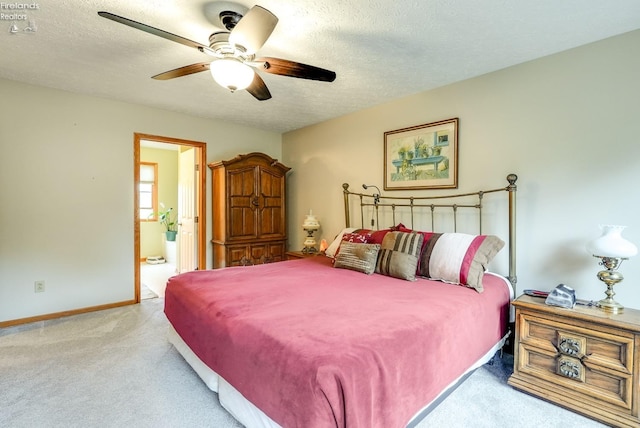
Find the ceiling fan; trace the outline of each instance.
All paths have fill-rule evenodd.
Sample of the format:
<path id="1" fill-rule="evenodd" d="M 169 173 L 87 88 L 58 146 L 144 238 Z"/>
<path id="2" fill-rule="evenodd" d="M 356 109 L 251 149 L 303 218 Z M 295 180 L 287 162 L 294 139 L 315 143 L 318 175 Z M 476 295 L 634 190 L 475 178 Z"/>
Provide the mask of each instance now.
<path id="1" fill-rule="evenodd" d="M 166 80 L 209 70 L 217 83 L 233 92 L 244 89 L 260 101 L 271 99 L 271 95 L 264 81 L 254 69 L 259 69 L 267 73 L 312 80 L 332 82 L 337 78 L 335 72 L 313 66 L 284 59 L 270 57 L 256 58 L 255 54 L 265 43 L 275 28 L 278 18 L 268 10 L 257 5 L 251 8 L 245 15 L 233 10 L 224 10 L 219 13 L 219 19 L 228 31 L 213 32 L 208 39 L 211 45 L 207 46 L 174 34 L 127 18 L 103 11 L 98 12 L 99 16 L 196 49 L 213 57 L 214 61 L 196 63 L 165 72 L 151 77 L 158 80 Z"/>

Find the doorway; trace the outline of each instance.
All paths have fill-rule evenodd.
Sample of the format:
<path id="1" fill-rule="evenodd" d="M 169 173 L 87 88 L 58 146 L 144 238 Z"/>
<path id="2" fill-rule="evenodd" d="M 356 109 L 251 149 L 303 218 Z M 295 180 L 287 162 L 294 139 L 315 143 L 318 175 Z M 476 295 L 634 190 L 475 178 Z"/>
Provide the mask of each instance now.
<path id="1" fill-rule="evenodd" d="M 139 185 L 140 181 L 141 148 L 150 146 L 165 149 L 171 149 L 177 151 L 182 175 L 179 179 L 179 201 L 177 205 L 178 217 L 178 238 L 175 244 L 176 249 L 175 268 L 177 274 L 193 270 L 204 270 L 206 263 L 206 249 L 205 245 L 206 233 L 206 209 L 204 201 L 206 181 L 205 169 L 206 161 L 206 143 L 139 133 L 134 133 L 134 284 L 135 300 L 138 304 L 141 299 L 141 262 L 145 261 L 141 253 L 141 226 Z"/>

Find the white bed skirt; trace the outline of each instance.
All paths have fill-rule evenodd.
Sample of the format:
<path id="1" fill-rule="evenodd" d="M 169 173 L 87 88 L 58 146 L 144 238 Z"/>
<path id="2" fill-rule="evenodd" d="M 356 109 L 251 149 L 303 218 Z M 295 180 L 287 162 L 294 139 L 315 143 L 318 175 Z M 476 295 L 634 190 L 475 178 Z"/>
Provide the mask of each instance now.
<path id="1" fill-rule="evenodd" d="M 230 384 L 201 361 L 183 340 L 170 323 L 168 338 L 171 343 L 204 382 L 208 388 L 217 393 L 220 403 L 235 419 L 248 428 L 280 428 L 280 425 L 273 421 L 257 407 L 248 400 Z M 427 415 L 440 401 L 454 390 L 465 379 L 475 370 L 488 362 L 503 346 L 509 334 L 507 334 L 493 347 L 463 374 L 454 381 L 433 400 L 416 413 L 408 425 L 413 426 Z"/>

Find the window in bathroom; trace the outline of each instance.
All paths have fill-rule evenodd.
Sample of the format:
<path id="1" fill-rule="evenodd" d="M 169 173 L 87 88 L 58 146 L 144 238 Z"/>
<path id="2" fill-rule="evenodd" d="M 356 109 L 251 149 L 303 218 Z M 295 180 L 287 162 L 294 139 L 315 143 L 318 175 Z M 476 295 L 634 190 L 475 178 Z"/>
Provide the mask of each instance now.
<path id="1" fill-rule="evenodd" d="M 157 190 L 158 176 L 157 172 L 158 168 L 158 163 L 140 162 L 139 198 L 140 214 L 140 221 L 155 221 L 158 210 L 158 203 Z"/>

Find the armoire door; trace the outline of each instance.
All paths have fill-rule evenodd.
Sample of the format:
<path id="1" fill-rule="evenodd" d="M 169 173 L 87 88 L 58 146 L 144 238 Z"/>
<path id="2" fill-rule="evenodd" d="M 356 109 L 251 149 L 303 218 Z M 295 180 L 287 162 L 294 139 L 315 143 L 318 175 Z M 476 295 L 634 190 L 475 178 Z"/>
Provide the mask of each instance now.
<path id="1" fill-rule="evenodd" d="M 285 221 L 285 197 L 284 193 L 285 189 L 283 176 L 267 169 L 259 168 L 259 184 L 258 188 L 260 193 L 260 211 L 258 218 L 259 237 L 264 239 L 275 238 L 284 238 L 286 228 Z"/>
<path id="2" fill-rule="evenodd" d="M 256 184 L 255 167 L 246 167 L 228 171 L 227 183 L 228 189 L 228 223 L 227 227 L 228 235 L 228 239 L 232 240 L 243 239 L 254 239 L 258 237 L 258 230 L 257 223 L 259 203 L 259 199 L 256 193 Z"/>

